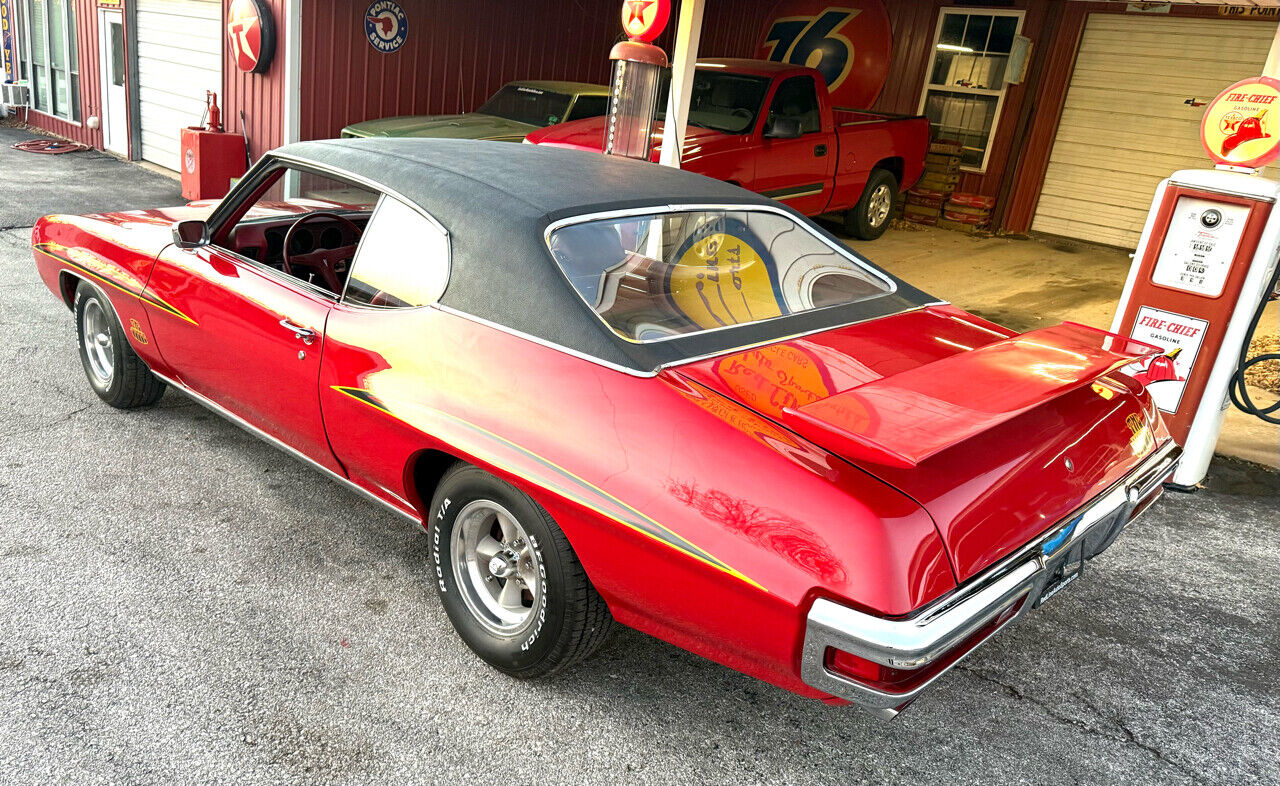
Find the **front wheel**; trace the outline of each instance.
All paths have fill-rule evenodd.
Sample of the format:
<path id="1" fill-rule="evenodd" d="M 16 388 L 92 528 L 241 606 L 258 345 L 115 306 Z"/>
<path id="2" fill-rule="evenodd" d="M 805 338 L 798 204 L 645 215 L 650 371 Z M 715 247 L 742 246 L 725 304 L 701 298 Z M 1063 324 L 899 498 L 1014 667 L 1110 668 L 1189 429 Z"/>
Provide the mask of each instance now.
<path id="1" fill-rule="evenodd" d="M 86 282 L 81 282 L 75 291 L 73 307 L 76 323 L 80 358 L 90 385 L 98 396 L 110 406 L 120 409 L 130 409 L 154 405 L 163 395 L 165 384 L 154 375 L 130 345 L 110 300 L 100 289 Z"/>
<path id="2" fill-rule="evenodd" d="M 859 202 L 845 214 L 845 227 L 847 232 L 854 237 L 863 240 L 873 240 L 882 236 L 889 224 L 895 202 L 898 198 L 898 183 L 896 177 L 889 171 L 882 169 L 873 169 Z"/>
<path id="3" fill-rule="evenodd" d="M 521 491 L 477 467 L 459 463 L 442 478 L 432 502 L 431 535 L 432 565 L 442 604 L 459 636 L 481 658 L 499 670 L 516 677 L 531 678 L 552 674 L 589 656 L 605 641 L 613 623 L 607 606 L 591 584 L 566 537 L 546 511 Z"/>

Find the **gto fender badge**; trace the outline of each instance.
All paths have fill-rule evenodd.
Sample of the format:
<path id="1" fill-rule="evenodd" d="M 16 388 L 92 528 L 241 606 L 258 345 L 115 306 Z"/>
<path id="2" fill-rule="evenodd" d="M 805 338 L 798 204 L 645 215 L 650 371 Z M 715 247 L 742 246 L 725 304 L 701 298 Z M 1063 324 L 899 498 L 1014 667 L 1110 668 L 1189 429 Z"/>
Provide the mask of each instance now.
<path id="1" fill-rule="evenodd" d="M 133 338 L 143 345 L 148 344 L 148 340 L 137 319 L 130 318 L 129 331 Z"/>

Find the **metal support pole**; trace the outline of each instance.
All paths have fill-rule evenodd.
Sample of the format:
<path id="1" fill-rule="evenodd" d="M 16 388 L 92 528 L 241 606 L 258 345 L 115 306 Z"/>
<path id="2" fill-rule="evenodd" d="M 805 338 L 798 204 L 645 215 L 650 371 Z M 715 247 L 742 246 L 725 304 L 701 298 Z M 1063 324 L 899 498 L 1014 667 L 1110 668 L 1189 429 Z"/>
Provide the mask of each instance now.
<path id="1" fill-rule="evenodd" d="M 671 80 L 659 160 L 659 164 L 680 168 L 680 153 L 687 125 L 691 88 L 696 62 L 705 4 L 705 0 L 681 0 L 672 63 Z"/>

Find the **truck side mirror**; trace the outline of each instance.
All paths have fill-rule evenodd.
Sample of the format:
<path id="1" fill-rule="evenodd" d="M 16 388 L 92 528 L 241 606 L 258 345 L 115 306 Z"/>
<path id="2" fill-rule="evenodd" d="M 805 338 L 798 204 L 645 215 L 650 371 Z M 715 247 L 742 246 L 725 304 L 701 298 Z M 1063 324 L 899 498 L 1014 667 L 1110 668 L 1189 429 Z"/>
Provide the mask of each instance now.
<path id="1" fill-rule="evenodd" d="M 770 119 L 766 127 L 765 134 L 765 138 L 788 139 L 793 139 L 801 136 L 801 131 L 799 121 L 793 118 L 779 116 Z"/>
<path id="2" fill-rule="evenodd" d="M 173 242 L 178 248 L 188 249 L 199 247 L 207 242 L 207 227 L 205 222 L 200 220 L 185 220 L 175 223 L 172 230 Z"/>

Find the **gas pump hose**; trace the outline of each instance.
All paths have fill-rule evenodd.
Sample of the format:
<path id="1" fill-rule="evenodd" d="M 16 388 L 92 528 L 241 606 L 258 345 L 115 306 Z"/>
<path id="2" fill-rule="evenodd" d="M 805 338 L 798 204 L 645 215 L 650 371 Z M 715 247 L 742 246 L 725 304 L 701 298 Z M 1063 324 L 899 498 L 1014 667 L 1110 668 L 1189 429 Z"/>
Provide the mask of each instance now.
<path id="1" fill-rule="evenodd" d="M 1236 407 L 1247 414 L 1253 415 L 1269 423 L 1280 425 L 1280 399 L 1269 406 L 1261 407 L 1252 400 L 1248 390 L 1245 376 L 1247 371 L 1255 365 L 1269 361 L 1280 361 L 1280 353 L 1264 353 L 1251 358 L 1248 357 L 1249 347 L 1267 308 L 1276 298 L 1277 286 L 1280 282 L 1280 265 L 1278 265 L 1271 281 L 1265 290 L 1254 316 L 1246 339 L 1241 348 L 1238 365 L 1229 385 L 1230 399 Z"/>

